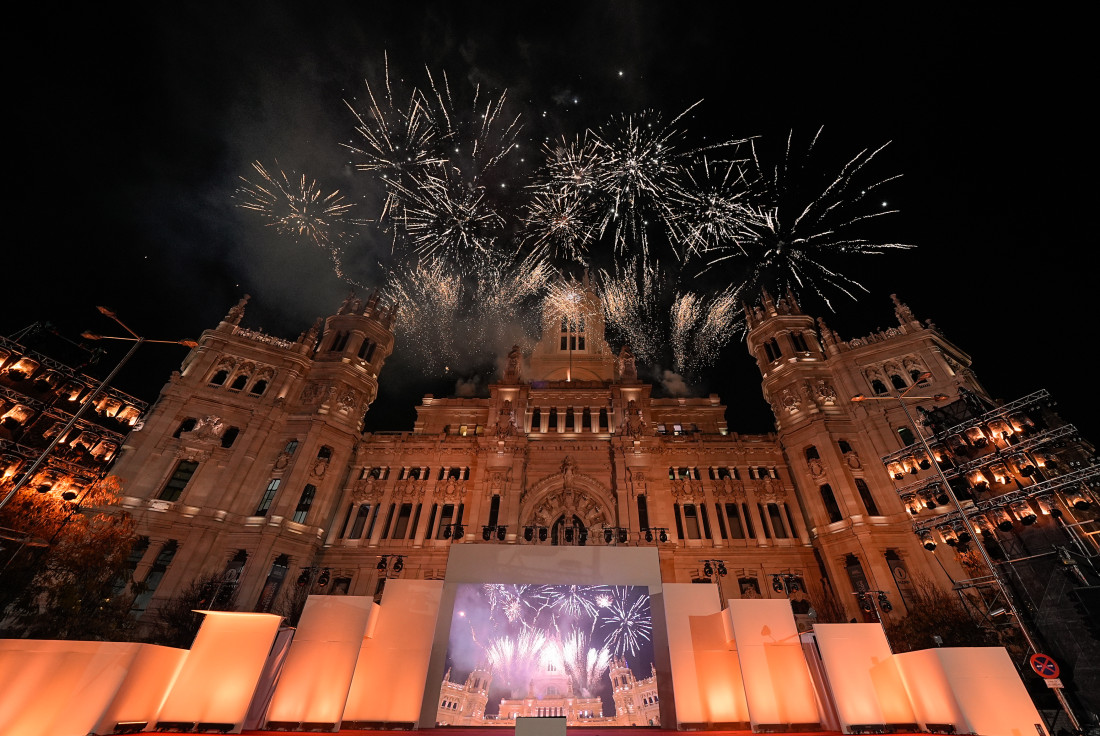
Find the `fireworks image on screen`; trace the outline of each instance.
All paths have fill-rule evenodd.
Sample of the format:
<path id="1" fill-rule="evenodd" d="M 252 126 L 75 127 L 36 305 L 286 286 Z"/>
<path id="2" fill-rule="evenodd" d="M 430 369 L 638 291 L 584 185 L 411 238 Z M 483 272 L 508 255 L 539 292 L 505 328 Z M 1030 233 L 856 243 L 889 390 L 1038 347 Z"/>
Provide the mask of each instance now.
<path id="1" fill-rule="evenodd" d="M 658 722 L 649 589 L 639 586 L 586 585 L 465 584 L 457 586 L 446 657 L 446 672 L 441 688 L 438 722 L 454 725 L 513 725 L 515 717 L 560 716 L 577 725 L 652 725 Z"/>

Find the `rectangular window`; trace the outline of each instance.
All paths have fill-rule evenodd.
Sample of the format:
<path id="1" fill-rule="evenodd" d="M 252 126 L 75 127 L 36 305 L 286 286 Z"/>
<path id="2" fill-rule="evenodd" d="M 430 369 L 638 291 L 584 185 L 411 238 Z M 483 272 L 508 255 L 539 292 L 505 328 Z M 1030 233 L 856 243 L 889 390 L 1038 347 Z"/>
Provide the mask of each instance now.
<path id="1" fill-rule="evenodd" d="M 360 505 L 350 532 L 347 538 L 354 539 L 360 539 L 369 516 L 371 507 L 368 503 Z"/>
<path id="2" fill-rule="evenodd" d="M 412 503 L 402 503 L 399 511 L 395 525 L 390 537 L 394 539 L 404 539 L 407 533 L 412 511 Z"/>
<path id="3" fill-rule="evenodd" d="M 784 539 L 788 538 L 778 504 L 770 503 L 767 506 L 767 510 L 776 538 Z"/>
<path id="4" fill-rule="evenodd" d="M 756 539 L 756 533 L 754 523 L 747 503 L 741 503 L 740 506 L 743 521 L 746 527 L 747 534 L 749 539 Z"/>
<path id="5" fill-rule="evenodd" d="M 647 505 L 646 496 L 640 494 L 637 499 L 639 522 L 640 528 L 644 530 L 649 527 L 649 523 Z"/>
<path id="6" fill-rule="evenodd" d="M 389 534 L 395 514 L 396 504 L 391 503 L 389 509 L 382 531 L 381 538 L 384 539 L 389 539 Z"/>
<path id="7" fill-rule="evenodd" d="M 445 504 L 440 508 L 439 522 L 435 539 L 444 539 L 444 531 L 448 529 L 453 523 L 454 511 L 455 507 L 451 504 Z"/>
<path id="8" fill-rule="evenodd" d="M 178 548 L 177 540 L 168 540 L 163 546 L 158 554 L 150 571 L 144 579 L 141 593 L 137 595 L 131 607 L 131 611 L 139 614 L 145 611 L 174 557 Z"/>
<path id="9" fill-rule="evenodd" d="M 489 526 L 496 526 L 498 522 L 500 503 L 500 495 L 493 495 L 491 501 L 488 523 Z"/>
<path id="10" fill-rule="evenodd" d="M 687 534 L 687 539 L 701 539 L 700 527 L 697 510 L 695 504 L 684 504 L 682 507 L 684 530 Z"/>
<path id="11" fill-rule="evenodd" d="M 725 506 L 726 514 L 729 523 L 730 537 L 734 539 L 745 539 L 745 534 L 738 508 L 738 504 L 734 503 L 727 503 Z"/>
<path id="12" fill-rule="evenodd" d="M 340 531 L 339 538 L 344 539 L 349 532 L 349 525 L 353 513 L 356 507 L 354 504 L 349 504 L 344 520 L 340 527 Z"/>
<path id="13" fill-rule="evenodd" d="M 674 515 L 677 534 L 679 539 L 684 539 L 685 537 L 680 505 L 677 502 L 674 506 Z"/>
<path id="14" fill-rule="evenodd" d="M 728 537 L 725 522 L 723 516 L 721 503 L 715 503 L 716 514 L 716 518 L 719 528 L 721 539 L 727 539 Z"/>
<path id="15" fill-rule="evenodd" d="M 281 479 L 272 479 L 269 483 L 255 511 L 254 516 L 265 516 L 270 509 L 274 498 L 281 483 Z"/>
<path id="16" fill-rule="evenodd" d="M 311 484 L 306 484 L 291 520 L 297 523 L 305 523 L 314 499 L 316 491 L 316 487 Z"/>
<path id="17" fill-rule="evenodd" d="M 704 504 L 700 504 L 698 508 L 700 517 L 702 522 L 703 536 L 707 539 L 713 539 L 712 535 L 707 510 Z"/>
<path id="18" fill-rule="evenodd" d="M 171 477 L 159 495 L 157 499 L 173 502 L 179 499 L 182 492 L 189 482 L 198 467 L 198 463 L 186 460 L 181 460 L 177 465 Z"/>
<path id="19" fill-rule="evenodd" d="M 876 504 L 866 483 L 862 478 L 856 478 L 855 482 L 859 496 L 869 516 L 878 516 L 880 515 Z"/>

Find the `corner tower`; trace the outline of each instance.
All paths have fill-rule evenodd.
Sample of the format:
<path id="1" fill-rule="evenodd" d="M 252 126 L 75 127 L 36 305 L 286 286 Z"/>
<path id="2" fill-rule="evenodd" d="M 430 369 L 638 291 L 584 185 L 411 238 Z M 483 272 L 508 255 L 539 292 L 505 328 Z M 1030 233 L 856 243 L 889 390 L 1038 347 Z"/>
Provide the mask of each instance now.
<path id="1" fill-rule="evenodd" d="M 293 342 L 241 326 L 248 299 L 246 295 L 213 330 L 207 330 L 166 385 L 152 409 L 130 435 L 115 472 L 123 479 L 127 497 L 124 502 L 136 520 L 138 532 L 150 541 L 143 557 L 137 561 L 134 579 L 145 584 L 135 603 L 135 614 L 142 615 L 204 575 L 219 574 L 237 588 L 237 610 L 273 610 L 290 568 L 311 565 L 333 516 L 345 474 L 361 435 L 363 416 L 378 392 L 378 375 L 393 346 L 394 309 L 380 306 L 376 297 L 346 300 L 335 315 L 319 320 Z"/>

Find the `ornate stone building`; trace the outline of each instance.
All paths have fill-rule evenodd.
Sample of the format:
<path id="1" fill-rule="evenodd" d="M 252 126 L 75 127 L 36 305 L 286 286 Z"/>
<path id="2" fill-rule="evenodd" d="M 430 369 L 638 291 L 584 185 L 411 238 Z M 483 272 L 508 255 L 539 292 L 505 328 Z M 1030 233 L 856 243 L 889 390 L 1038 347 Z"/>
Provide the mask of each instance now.
<path id="1" fill-rule="evenodd" d="M 914 427 L 896 394 L 906 392 L 909 411 L 931 410 L 940 398 L 973 397 L 994 406 L 970 369 L 970 357 L 894 297 L 897 327 L 862 338 L 843 341 L 821 321 L 802 313 L 793 297 L 765 298 L 748 312 L 747 346 L 761 370 L 763 394 L 775 413 L 775 433 L 745 436 L 729 429 L 721 397 L 657 398 L 641 379 L 629 348 L 610 350 L 597 298 L 586 290 L 572 315 L 546 313 L 541 340 L 528 356 L 513 348 L 503 374 L 484 398 L 423 398 L 412 430 L 362 433 L 362 419 L 379 388 L 379 374 L 393 347 L 393 309 L 377 302 L 352 300 L 292 342 L 240 327 L 244 301 L 201 339 L 128 442 L 116 471 L 126 482 L 128 507 L 150 542 L 134 578 L 146 581 L 137 611 L 154 608 L 203 574 L 220 573 L 238 586 L 237 605 L 243 610 L 271 611 L 297 588 L 316 594 L 379 595 L 388 577 L 443 579 L 452 545 L 655 545 L 664 582 L 717 582 L 722 597 L 791 597 L 801 623 L 905 615 L 922 578 L 946 589 L 968 574 L 955 558 L 927 554 L 912 517 L 931 513 L 895 482 L 898 470 L 880 460 L 914 444 Z M 1081 509 L 1063 492 L 1047 500 L 1071 515 Z M 449 683 L 462 694 L 460 712 L 471 715 L 470 687 Z M 892 400 L 852 402 L 855 395 Z"/>

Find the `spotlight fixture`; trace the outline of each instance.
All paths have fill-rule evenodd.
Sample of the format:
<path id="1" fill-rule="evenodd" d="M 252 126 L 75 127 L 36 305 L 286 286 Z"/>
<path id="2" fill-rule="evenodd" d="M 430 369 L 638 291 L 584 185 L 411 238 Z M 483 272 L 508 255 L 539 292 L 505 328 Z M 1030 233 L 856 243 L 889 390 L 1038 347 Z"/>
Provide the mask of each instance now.
<path id="1" fill-rule="evenodd" d="M 330 572 L 329 568 L 325 568 L 322 572 L 317 581 L 317 584 L 321 587 L 326 587 L 330 580 Z"/>
<path id="2" fill-rule="evenodd" d="M 627 529 L 623 528 L 619 528 L 618 533 L 618 540 L 619 544 L 626 544 L 628 540 L 628 533 Z"/>
<path id="3" fill-rule="evenodd" d="M 605 544 L 611 544 L 613 539 L 614 533 L 613 529 L 609 527 L 605 527 L 603 534 Z"/>
<path id="4" fill-rule="evenodd" d="M 548 531 L 546 527 L 539 527 L 538 534 L 538 538 L 540 542 L 545 542 L 548 537 Z"/>
<path id="5" fill-rule="evenodd" d="M 496 529 L 496 536 L 499 541 L 504 541 L 506 537 L 506 531 L 507 527 L 504 525 L 499 525 Z"/>
<path id="6" fill-rule="evenodd" d="M 727 575 L 727 569 L 725 565 L 724 561 L 719 560 L 717 564 L 717 572 L 719 576 L 723 576 Z"/>
<path id="7" fill-rule="evenodd" d="M 482 536 L 484 541 L 490 541 L 493 533 L 493 528 L 489 526 L 483 526 L 483 532 Z"/>
<path id="8" fill-rule="evenodd" d="M 305 586 L 309 581 L 312 572 L 311 568 L 303 568 L 297 580 L 297 585 L 301 587 Z"/>
<path id="9" fill-rule="evenodd" d="M 443 539 L 450 539 L 452 535 L 452 525 L 446 525 L 443 530 Z"/>
<path id="10" fill-rule="evenodd" d="M 772 586 L 774 591 L 778 593 L 784 593 L 784 588 L 783 581 L 779 575 L 772 575 L 772 581 L 773 585 Z"/>
<path id="11" fill-rule="evenodd" d="M 665 529 L 661 529 L 659 534 L 659 538 L 660 542 L 664 543 L 668 543 L 668 537 L 667 533 Z"/>
<path id="12" fill-rule="evenodd" d="M 395 573 L 400 573 L 403 568 L 403 557 L 397 556 L 396 560 L 393 565 L 392 570 Z"/>
<path id="13" fill-rule="evenodd" d="M 63 500 L 70 501 L 77 499 L 77 493 L 71 490 L 67 490 L 60 495 Z"/>
<path id="14" fill-rule="evenodd" d="M 884 591 L 878 591 L 878 603 L 881 610 L 887 613 L 891 612 L 893 607 Z"/>
<path id="15" fill-rule="evenodd" d="M 647 528 L 645 532 L 645 538 L 647 542 L 653 542 L 654 538 L 652 530 Z"/>
<path id="16" fill-rule="evenodd" d="M 706 576 L 710 577 L 714 574 L 714 570 L 709 560 L 704 563 L 703 571 Z"/>
<path id="17" fill-rule="evenodd" d="M 454 527 L 453 539 L 458 540 L 464 536 L 464 527 L 460 524 L 456 524 Z"/>
<path id="18" fill-rule="evenodd" d="M 572 526 L 570 526 L 565 528 L 564 533 L 564 540 L 568 543 L 572 543 L 574 539 L 574 530 Z"/>
<path id="19" fill-rule="evenodd" d="M 387 562 L 388 558 L 386 556 L 382 556 L 376 567 L 377 571 L 385 571 L 387 568 Z"/>

